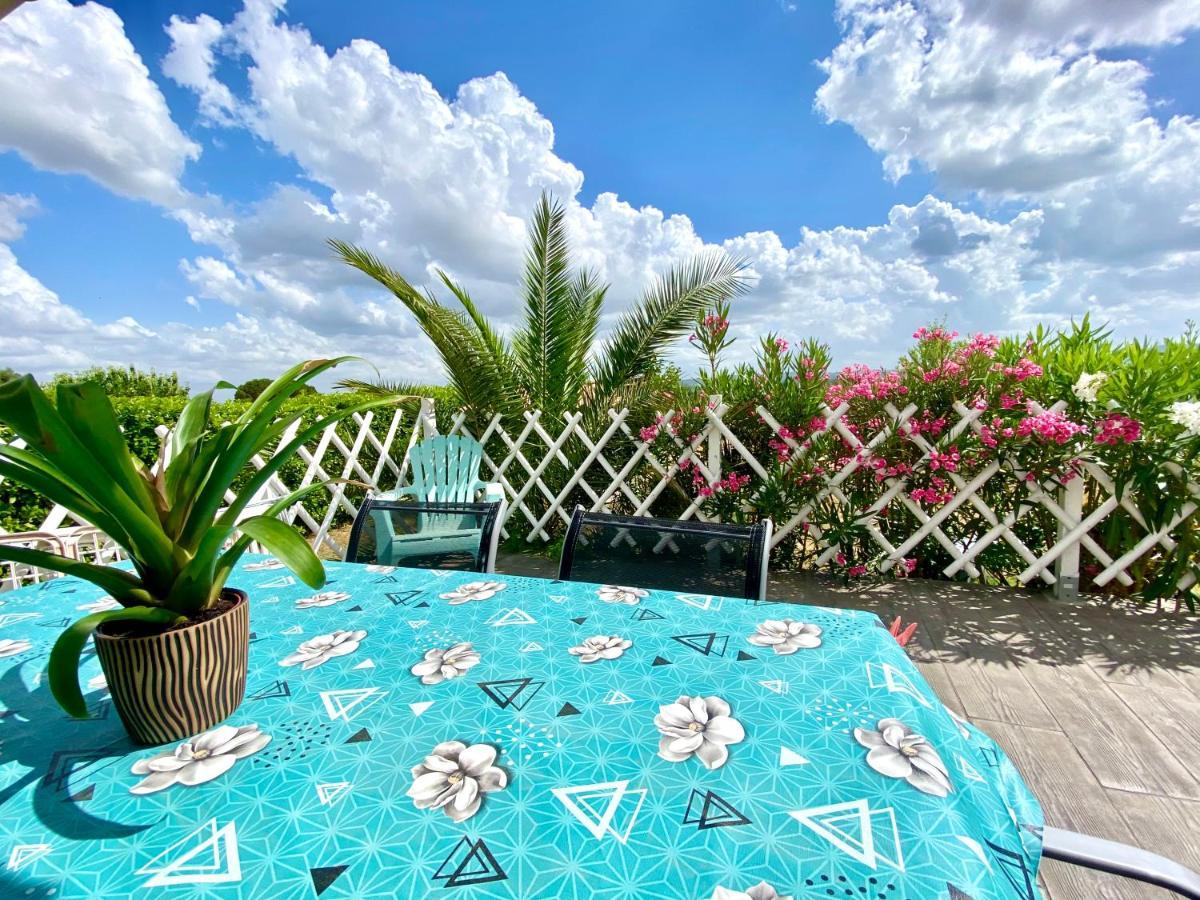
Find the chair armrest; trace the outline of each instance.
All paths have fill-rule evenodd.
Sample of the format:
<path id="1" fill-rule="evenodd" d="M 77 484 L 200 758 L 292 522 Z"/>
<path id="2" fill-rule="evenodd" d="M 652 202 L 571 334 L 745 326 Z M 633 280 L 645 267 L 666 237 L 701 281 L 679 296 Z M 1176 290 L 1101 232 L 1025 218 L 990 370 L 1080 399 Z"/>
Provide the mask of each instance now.
<path id="1" fill-rule="evenodd" d="M 1043 832 L 1043 856 L 1145 882 L 1175 891 L 1185 897 L 1200 900 L 1200 875 L 1184 866 L 1158 854 L 1117 842 L 1047 826 Z"/>
<path id="2" fill-rule="evenodd" d="M 475 486 L 476 490 L 482 490 L 484 493 L 484 497 L 487 502 L 498 502 L 505 499 L 505 494 L 501 484 L 478 481 Z"/>

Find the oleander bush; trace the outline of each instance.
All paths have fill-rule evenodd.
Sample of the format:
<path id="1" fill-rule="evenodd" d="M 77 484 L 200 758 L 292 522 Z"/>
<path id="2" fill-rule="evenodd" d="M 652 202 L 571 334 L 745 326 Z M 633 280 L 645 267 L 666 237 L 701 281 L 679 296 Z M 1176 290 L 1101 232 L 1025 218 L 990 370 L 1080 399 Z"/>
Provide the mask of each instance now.
<path id="1" fill-rule="evenodd" d="M 1190 326 L 1182 337 L 1157 342 L 1113 342 L 1110 333 L 1085 319 L 1062 332 L 1038 331 L 1020 339 L 979 334 L 963 337 L 937 324 L 917 330 L 913 345 L 894 367 L 877 369 L 855 364 L 833 372 L 827 348 L 811 339 L 794 346 L 774 334 L 762 338 L 754 363 L 726 369 L 712 364 L 695 385 L 677 384 L 667 405 L 671 412 L 643 425 L 641 435 L 665 458 L 676 458 L 684 444 L 702 432 L 708 407 L 725 404 L 724 421 L 768 471 L 763 479 L 727 443 L 719 481 L 684 461 L 684 492 L 709 516 L 737 522 L 771 517 L 779 526 L 803 510 L 806 520 L 775 550 L 774 563 L 810 567 L 819 562 L 848 579 L 888 570 L 891 575 L 940 575 L 954 557 L 930 536 L 894 567 L 869 532 L 875 528 L 896 545 L 955 497 L 959 489 L 995 466 L 1009 474 L 985 481 L 977 496 L 1000 518 L 1019 514 L 1013 531 L 1037 554 L 1058 541 L 1058 520 L 1029 497 L 1040 490 L 1055 495 L 1093 463 L 1111 478 L 1119 497 L 1132 497 L 1143 523 L 1122 507 L 1108 515 L 1092 535 L 1115 558 L 1176 516 L 1190 498 L 1188 483 L 1200 483 L 1200 341 Z M 1148 597 L 1172 596 L 1180 576 L 1197 570 L 1200 525 L 1194 517 L 1177 532 L 1174 552 L 1154 550 L 1133 567 L 1134 590 Z M 987 580 L 1010 584 L 1028 565 L 1012 546 L 998 539 L 973 560 Z M 957 507 L 942 526 L 957 548 L 968 546 L 993 527 L 983 510 L 968 502 Z M 704 351 L 729 328 L 725 314 L 701 320 L 692 341 Z M 1087 478 L 1084 510 L 1087 514 L 1110 496 Z M 817 535 L 840 546 L 835 554 L 819 554 Z M 827 411 L 845 408 L 833 427 L 827 427 Z M 1085 552 L 1085 576 L 1101 569 Z M 827 490 L 827 478 L 843 471 L 835 492 Z"/>

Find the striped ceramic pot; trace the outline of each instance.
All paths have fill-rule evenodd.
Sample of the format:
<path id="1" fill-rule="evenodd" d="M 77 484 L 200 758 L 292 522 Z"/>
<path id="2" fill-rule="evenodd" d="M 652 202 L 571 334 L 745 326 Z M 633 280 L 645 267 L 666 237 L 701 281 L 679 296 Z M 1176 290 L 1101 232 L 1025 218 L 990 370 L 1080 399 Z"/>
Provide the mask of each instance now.
<path id="1" fill-rule="evenodd" d="M 149 636 L 105 633 L 104 624 L 93 633 L 96 650 L 114 704 L 131 738 L 139 744 L 152 745 L 182 740 L 212 727 L 232 714 L 243 699 L 246 684 L 249 640 L 248 598 L 244 592 L 227 588 L 221 595 L 236 604 L 214 618 L 176 630 Z"/>

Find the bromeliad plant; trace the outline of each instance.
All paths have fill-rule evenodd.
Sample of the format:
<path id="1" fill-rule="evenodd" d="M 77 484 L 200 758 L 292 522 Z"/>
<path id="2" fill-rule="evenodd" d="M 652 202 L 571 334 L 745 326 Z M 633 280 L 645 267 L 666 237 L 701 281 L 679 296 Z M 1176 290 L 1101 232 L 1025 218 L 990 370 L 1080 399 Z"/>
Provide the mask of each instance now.
<path id="1" fill-rule="evenodd" d="M 261 514 L 238 521 L 250 501 L 304 443 L 344 417 L 393 401 L 374 399 L 344 408 L 309 424 L 276 449 L 264 466 L 243 480 L 230 503 L 225 497 L 244 476 L 253 457 L 281 441 L 303 412 L 286 412 L 283 406 L 315 377 L 352 357 L 302 362 L 273 381 L 237 419 L 214 428 L 209 425 L 213 391 L 234 386 L 223 382 L 188 401 L 153 470 L 129 451 L 106 393 L 97 383 L 61 384 L 53 405 L 30 374 L 0 385 L 0 419 L 26 446 L 0 445 L 0 475 L 38 492 L 104 532 L 128 554 L 133 570 L 93 564 L 36 549 L 0 546 L 0 559 L 80 577 L 105 590 L 122 608 L 90 614 L 68 627 L 57 641 L 49 659 L 49 687 L 60 705 L 74 717 L 88 715 L 77 677 L 80 653 L 93 631 L 105 622 L 120 621 L 160 630 L 195 619 L 218 603 L 234 565 L 252 542 L 259 542 L 314 590 L 325 583 L 324 567 L 302 536 L 275 516 L 323 483 L 312 484 L 279 500 Z"/>

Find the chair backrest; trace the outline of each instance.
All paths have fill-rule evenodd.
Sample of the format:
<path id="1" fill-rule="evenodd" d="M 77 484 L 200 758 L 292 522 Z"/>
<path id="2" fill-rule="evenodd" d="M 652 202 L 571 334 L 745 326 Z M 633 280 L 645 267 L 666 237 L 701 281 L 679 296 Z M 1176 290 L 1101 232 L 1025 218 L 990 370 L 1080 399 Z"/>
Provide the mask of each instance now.
<path id="1" fill-rule="evenodd" d="M 760 599 L 765 599 L 770 539 L 772 524 L 769 520 L 748 526 L 622 516 L 585 511 L 582 507 L 576 507 L 565 539 L 559 574 L 560 579 Z"/>
<path id="2" fill-rule="evenodd" d="M 470 437 L 455 435 L 437 435 L 425 439 L 415 445 L 410 452 L 411 476 L 406 493 L 410 492 L 419 499 L 441 502 L 468 503 L 473 501 L 480 486 L 479 471 L 482 458 L 482 446 Z"/>
<path id="3" fill-rule="evenodd" d="M 345 559 L 349 562 L 422 568 L 453 569 L 486 572 L 493 572 L 500 529 L 498 525 L 506 502 L 452 503 L 371 497 L 364 500 L 352 527 Z"/>

